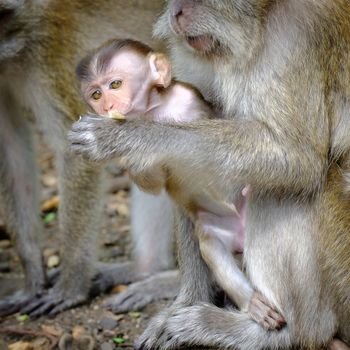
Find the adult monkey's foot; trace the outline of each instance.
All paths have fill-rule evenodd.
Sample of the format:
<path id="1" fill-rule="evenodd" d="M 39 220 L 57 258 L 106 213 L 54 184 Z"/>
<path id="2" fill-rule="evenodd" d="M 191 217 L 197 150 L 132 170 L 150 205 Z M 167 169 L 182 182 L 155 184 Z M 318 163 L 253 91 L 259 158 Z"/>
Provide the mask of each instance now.
<path id="1" fill-rule="evenodd" d="M 28 304 L 20 309 L 19 312 L 23 314 L 27 314 L 31 317 L 38 317 L 45 314 L 51 316 L 53 316 L 65 310 L 83 303 L 88 299 L 87 295 L 74 292 L 68 293 L 66 291 L 62 291 L 58 288 L 54 287 L 44 294 L 40 296 L 33 298 L 29 302 Z"/>
<path id="2" fill-rule="evenodd" d="M 131 310 L 137 310 L 141 309 L 151 302 L 163 299 L 173 299 L 178 293 L 180 287 L 179 270 L 170 270 L 157 273 L 141 281 L 131 284 L 126 291 L 120 293 L 110 298 L 105 305 L 107 308 L 116 313 L 120 313 L 127 312 Z"/>
<path id="3" fill-rule="evenodd" d="M 21 311 L 23 308 L 34 300 L 41 297 L 44 293 L 44 288 L 40 288 L 35 292 L 29 292 L 25 290 L 21 290 L 16 292 L 15 294 L 8 297 L 0 301 L 0 317 L 4 317 Z"/>
<path id="4" fill-rule="evenodd" d="M 139 338 L 135 341 L 134 348 L 137 350 L 146 350 L 164 348 L 166 343 L 164 340 L 163 342 L 164 334 L 166 338 L 167 331 L 166 328 L 167 320 L 182 306 L 178 305 L 172 305 L 162 311 L 154 317 L 153 317 L 145 330 Z"/>
<path id="5" fill-rule="evenodd" d="M 93 280 L 90 294 L 94 296 L 106 292 L 113 287 L 120 284 L 127 284 L 131 283 L 125 291 L 113 296 L 106 302 L 105 306 L 112 311 L 116 313 L 120 313 L 127 312 L 131 310 L 138 310 L 144 307 L 151 302 L 163 299 L 172 299 L 178 294 L 180 283 L 178 270 L 169 270 L 158 272 L 150 272 L 146 273 L 139 270 L 138 266 L 133 262 L 127 262 L 125 263 L 108 264 L 100 263 L 97 264 L 98 272 Z"/>

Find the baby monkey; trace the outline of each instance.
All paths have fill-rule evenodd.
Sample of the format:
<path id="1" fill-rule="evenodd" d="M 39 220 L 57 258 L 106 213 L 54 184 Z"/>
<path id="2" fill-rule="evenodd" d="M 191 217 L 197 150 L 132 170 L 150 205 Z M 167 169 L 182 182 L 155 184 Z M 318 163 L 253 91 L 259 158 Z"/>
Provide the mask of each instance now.
<path id="1" fill-rule="evenodd" d="M 189 123 L 196 120 L 209 118 L 213 113 L 212 109 L 195 88 L 187 84 L 173 80 L 171 74 L 171 64 L 166 55 L 154 51 L 143 43 L 129 39 L 121 40 L 112 39 L 83 58 L 77 67 L 77 74 L 85 101 L 97 114 L 114 118 L 118 120 L 141 118 L 159 122 Z M 199 243 L 201 254 L 219 285 L 241 310 L 249 312 L 252 318 L 267 329 L 279 329 L 285 324 L 285 320 L 263 296 L 254 290 L 241 270 L 232 254 L 242 254 L 245 236 L 245 213 L 251 186 L 246 186 L 234 205 L 224 202 L 225 195 L 213 188 L 204 189 L 196 183 L 195 178 L 179 182 L 174 168 L 165 169 L 155 164 L 131 176 L 137 185 L 147 192 L 158 193 L 164 187 L 175 202 L 183 208 L 195 223 L 195 233 Z"/>

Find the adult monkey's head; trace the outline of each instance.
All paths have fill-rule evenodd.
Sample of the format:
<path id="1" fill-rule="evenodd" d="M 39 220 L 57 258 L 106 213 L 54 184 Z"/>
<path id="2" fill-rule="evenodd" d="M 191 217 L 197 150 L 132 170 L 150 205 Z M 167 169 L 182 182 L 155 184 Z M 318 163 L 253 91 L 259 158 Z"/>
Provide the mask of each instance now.
<path id="1" fill-rule="evenodd" d="M 264 44 L 267 11 L 277 0 L 169 0 L 163 14 L 159 19 L 154 28 L 154 34 L 158 37 L 165 39 L 169 42 L 174 75 L 179 80 L 188 82 L 197 87 L 205 98 L 220 109 L 234 113 L 235 109 L 235 101 L 232 97 L 237 96 L 237 89 L 231 84 L 243 84 L 244 80 L 240 82 L 242 72 L 248 67 L 256 66 L 254 60 L 261 56 L 260 51 Z"/>
<path id="2" fill-rule="evenodd" d="M 266 11 L 274 1 L 272 0 L 169 0 L 165 11 L 155 26 L 155 35 L 170 41 L 173 48 L 179 45 L 185 45 L 188 49 L 193 51 L 197 55 L 210 59 L 230 57 L 239 60 L 249 60 L 254 54 L 259 45 Z"/>

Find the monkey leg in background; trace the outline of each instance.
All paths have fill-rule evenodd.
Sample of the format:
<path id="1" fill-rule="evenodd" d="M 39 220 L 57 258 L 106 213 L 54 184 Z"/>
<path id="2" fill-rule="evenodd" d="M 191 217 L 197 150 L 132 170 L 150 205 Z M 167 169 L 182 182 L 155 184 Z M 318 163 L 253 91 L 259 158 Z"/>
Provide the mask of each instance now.
<path id="1" fill-rule="evenodd" d="M 25 278 L 25 289 L 16 293 L 9 301 L 4 303 L 0 302 L 0 310 L 6 314 L 15 312 L 26 304 L 30 299 L 43 293 L 45 285 L 45 277 L 41 260 L 41 254 L 37 239 L 41 229 L 41 223 L 39 217 L 39 202 L 36 160 L 33 142 L 34 129 L 29 120 L 19 118 L 19 109 L 6 87 L 1 84 L 0 92 L 0 203 L 3 215 L 3 219 L 11 236 L 15 240 L 20 260 L 24 268 Z"/>
<path id="2" fill-rule="evenodd" d="M 5 0 L 0 3 L 0 59 L 1 93 L 0 103 L 1 165 L 0 199 L 9 230 L 14 236 L 25 274 L 25 289 L 0 302 L 0 315 L 21 311 L 28 312 L 31 316 L 49 312 L 54 313 L 82 302 L 87 298 L 92 283 L 91 279 L 97 271 L 93 292 L 101 292 L 117 284 L 143 280 L 146 275 L 152 275 L 173 264 L 169 235 L 171 223 L 167 223 L 163 233 L 158 235 L 158 241 L 164 238 L 165 243 L 158 246 L 165 250 L 157 251 L 158 245 L 144 244 L 152 249 L 140 256 L 138 263 L 95 266 L 96 238 L 100 225 L 103 168 L 78 158 L 66 151 L 66 133 L 77 116 L 85 111 L 77 90 L 74 71 L 76 64 L 86 51 L 97 46 L 108 38 L 118 36 L 139 38 L 147 43 L 151 35 L 151 26 L 163 1 L 141 2 L 137 6 L 123 1 L 100 0 L 97 7 L 95 1 L 84 1 L 84 7 L 79 0 L 48 0 L 44 8 L 40 2 Z M 22 106 L 32 112 L 47 141 L 56 152 L 61 200 L 59 209 L 62 253 L 62 264 L 58 282 L 48 294 L 43 294 L 45 278 L 36 234 L 40 230 L 39 207 L 37 191 L 37 171 L 32 148 L 32 133 Z M 162 272 L 155 280 L 147 280 L 141 287 L 127 290 L 128 307 L 143 306 L 155 297 L 159 299 L 163 289 L 158 287 L 157 282 L 168 281 L 170 277 Z M 134 234 L 139 246 L 135 252 L 137 256 L 142 249 L 141 240 L 151 239 L 153 233 L 135 228 Z M 146 220 L 156 227 L 158 213 L 154 210 L 149 216 L 141 216 L 140 222 L 134 217 L 139 226 Z M 149 257 L 153 257 L 153 263 L 149 265 Z M 174 276 L 176 285 L 176 272 L 171 272 Z M 149 204 L 135 204 L 141 207 Z M 117 306 L 117 300 L 112 305 Z"/>
<path id="3" fill-rule="evenodd" d="M 115 281 L 120 280 L 123 274 L 125 281 L 135 281 L 144 278 L 144 279 L 129 286 L 126 291 L 110 298 L 107 302 L 107 307 L 114 312 L 123 312 L 133 309 L 139 309 L 149 302 L 164 298 L 173 298 L 177 293 L 179 286 L 178 270 L 174 270 L 173 249 L 174 245 L 173 238 L 173 234 L 172 216 L 173 206 L 168 195 L 163 191 L 157 196 L 143 192 L 134 185 L 132 187 L 132 210 L 131 215 L 132 233 L 134 246 L 133 257 L 134 262 L 130 262 L 116 266 L 105 266 L 107 273 L 104 273 L 104 279 Z M 108 285 L 114 284 L 109 282 Z"/>

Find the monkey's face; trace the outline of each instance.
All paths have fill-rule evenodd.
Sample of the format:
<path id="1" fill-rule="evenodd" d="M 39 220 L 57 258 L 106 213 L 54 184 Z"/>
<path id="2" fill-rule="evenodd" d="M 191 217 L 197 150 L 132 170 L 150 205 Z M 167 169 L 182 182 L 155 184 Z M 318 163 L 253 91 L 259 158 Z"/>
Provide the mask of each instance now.
<path id="1" fill-rule="evenodd" d="M 257 42 L 256 37 L 260 34 L 261 22 L 263 18 L 263 6 L 258 3 L 267 3 L 267 1 L 257 0 L 169 0 L 167 4 L 166 10 L 155 26 L 155 33 L 157 36 L 169 39 L 173 45 L 185 45 L 197 54 L 201 56 L 212 58 L 218 57 L 223 58 L 227 55 L 241 59 L 246 59 L 251 55 L 253 43 Z"/>
<path id="2" fill-rule="evenodd" d="M 85 100 L 94 111 L 100 115 L 106 115 L 112 111 L 116 111 L 124 115 L 128 115 L 132 116 L 135 111 L 143 108 L 140 105 L 140 94 L 145 91 L 144 86 L 148 84 L 148 65 L 146 59 L 135 53 L 126 50 L 115 55 L 111 60 L 105 69 L 101 71 L 97 68 L 92 67 L 94 78 L 90 81 L 82 84 L 82 91 Z"/>
<path id="3" fill-rule="evenodd" d="M 26 11 L 26 7 L 30 7 L 30 0 L 0 0 L 0 61 L 5 59 L 10 58 L 17 54 L 25 45 L 24 35 L 22 34 L 29 28 L 25 28 L 23 20 L 22 20 L 25 15 Z M 34 19 L 31 21 L 34 22 Z"/>

